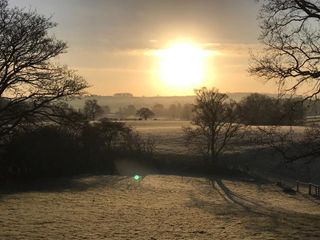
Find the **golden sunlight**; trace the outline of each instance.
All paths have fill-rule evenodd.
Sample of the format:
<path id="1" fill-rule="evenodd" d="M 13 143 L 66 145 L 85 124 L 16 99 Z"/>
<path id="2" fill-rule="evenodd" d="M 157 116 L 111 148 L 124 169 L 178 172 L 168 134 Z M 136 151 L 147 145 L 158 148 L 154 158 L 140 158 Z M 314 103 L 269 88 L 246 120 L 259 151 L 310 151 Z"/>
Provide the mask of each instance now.
<path id="1" fill-rule="evenodd" d="M 189 42 L 178 42 L 174 44 L 167 48 L 157 51 L 156 55 L 160 58 L 159 67 L 159 76 L 166 86 L 172 89 L 178 89 L 183 90 L 192 89 L 200 85 L 204 79 L 205 75 L 205 58 L 209 55 L 207 51 L 204 50 L 200 47 L 193 43 Z"/>

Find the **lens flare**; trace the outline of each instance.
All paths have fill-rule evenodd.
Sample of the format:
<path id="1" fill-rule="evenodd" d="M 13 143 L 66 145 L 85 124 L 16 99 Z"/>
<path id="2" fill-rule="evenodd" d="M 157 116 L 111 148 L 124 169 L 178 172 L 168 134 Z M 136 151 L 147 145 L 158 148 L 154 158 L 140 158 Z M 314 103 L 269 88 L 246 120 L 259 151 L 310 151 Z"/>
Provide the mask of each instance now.
<path id="1" fill-rule="evenodd" d="M 133 179 L 136 181 L 139 181 L 143 178 L 139 175 L 135 175 L 134 177 L 133 175 Z"/>

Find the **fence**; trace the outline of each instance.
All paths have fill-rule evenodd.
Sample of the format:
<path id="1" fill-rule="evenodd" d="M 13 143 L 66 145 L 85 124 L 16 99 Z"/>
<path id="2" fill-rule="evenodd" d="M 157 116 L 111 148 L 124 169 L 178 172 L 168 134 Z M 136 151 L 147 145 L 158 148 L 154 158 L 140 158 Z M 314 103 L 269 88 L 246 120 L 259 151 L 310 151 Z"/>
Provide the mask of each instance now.
<path id="1" fill-rule="evenodd" d="M 307 187 L 308 191 L 308 194 L 314 196 L 318 198 L 320 198 L 320 185 L 317 185 L 312 183 L 308 183 L 297 181 L 296 184 L 297 184 L 296 187 L 296 191 L 299 192 L 300 192 L 302 186 Z"/>
<path id="2" fill-rule="evenodd" d="M 320 116 L 318 115 L 314 116 L 306 116 L 305 121 L 304 121 L 306 125 L 319 124 L 320 124 Z"/>

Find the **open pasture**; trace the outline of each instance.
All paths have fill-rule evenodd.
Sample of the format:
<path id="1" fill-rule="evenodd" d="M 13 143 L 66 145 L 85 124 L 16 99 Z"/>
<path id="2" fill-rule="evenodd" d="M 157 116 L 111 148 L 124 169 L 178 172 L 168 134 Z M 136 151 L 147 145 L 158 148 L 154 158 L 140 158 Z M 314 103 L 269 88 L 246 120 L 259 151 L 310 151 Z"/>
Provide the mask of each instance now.
<path id="1" fill-rule="evenodd" d="M 238 177 L 206 176 L 192 177 L 168 175 L 159 175 L 133 163 L 130 158 L 116 163 L 120 176 L 82 176 L 43 181 L 30 186 L 30 184 L 12 188 L 0 190 L 0 240 L 63 239 L 144 239 L 148 240 L 173 239 L 267 239 L 320 239 L 320 201 L 300 193 L 287 193 L 273 182 Z M 162 155 L 171 153 L 173 158 L 179 155 L 179 165 L 184 166 L 189 151 L 184 147 L 182 126 L 189 126 L 189 122 L 169 121 L 135 121 L 128 123 L 144 136 L 154 136 L 157 146 L 157 154 Z M 221 160 L 239 167 L 246 167 L 250 173 L 257 167 L 267 168 L 263 173 L 271 175 L 271 171 L 279 168 L 280 164 L 275 158 L 270 159 L 270 154 L 259 151 L 249 153 L 245 152 L 226 153 Z M 134 180 L 133 176 L 141 171 L 142 179 L 138 181 Z"/>
<path id="2" fill-rule="evenodd" d="M 320 239 L 320 211 L 319 202 L 306 198 L 300 194 L 288 195 L 275 185 L 269 183 L 249 182 L 215 178 L 199 178 L 157 175 L 150 175 L 137 182 L 130 177 L 120 176 L 104 176 L 82 177 L 63 179 L 44 182 L 33 187 L 21 188 L 15 192 L 1 193 L 0 198 L 0 239 L 4 240 L 71 239 L 143 239 L 147 240 L 188 239 L 310 239 Z"/>
<path id="3" fill-rule="evenodd" d="M 286 181 L 294 185 L 296 180 L 309 181 L 320 184 L 320 163 L 316 161 L 309 164 L 301 162 L 290 164 L 286 164 L 283 158 L 277 153 L 269 147 L 260 145 L 251 140 L 259 132 L 258 127 L 253 126 L 246 130 L 244 138 L 238 139 L 229 146 L 226 147 L 226 152 L 220 156 L 218 160 L 222 164 L 224 164 L 233 169 L 238 170 L 260 177 L 269 179 L 273 181 Z M 177 166 L 178 171 L 183 171 L 188 164 L 193 169 L 203 163 L 203 158 L 192 151 L 185 145 L 183 127 L 191 126 L 191 123 L 187 121 L 171 121 L 149 120 L 147 121 L 128 121 L 127 123 L 144 136 L 148 136 L 154 139 L 156 147 L 156 154 L 161 154 L 160 161 L 165 161 Z M 282 126 L 277 130 L 285 132 L 293 130 L 297 138 L 301 136 L 306 128 L 303 126 L 296 126 L 292 127 L 286 126 Z M 166 171 L 170 173 L 174 173 L 174 171 Z"/>

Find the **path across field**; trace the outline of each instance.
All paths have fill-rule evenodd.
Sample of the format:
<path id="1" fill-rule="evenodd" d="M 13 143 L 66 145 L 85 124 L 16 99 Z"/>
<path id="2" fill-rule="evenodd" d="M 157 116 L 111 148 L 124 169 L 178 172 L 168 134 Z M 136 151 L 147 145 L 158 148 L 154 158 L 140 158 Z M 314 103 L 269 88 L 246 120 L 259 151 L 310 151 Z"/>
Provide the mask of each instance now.
<path id="1" fill-rule="evenodd" d="M 57 180 L 36 186 L 29 190 L 25 189 L 15 193 L 1 193 L 0 198 L 0 240 L 29 239 L 152 239 L 290 239 L 320 239 L 320 207 L 319 202 L 299 195 L 290 195 L 283 193 L 275 184 L 260 184 L 253 182 L 222 180 L 218 178 L 211 179 L 171 176 L 150 175 L 137 182 L 130 177 L 118 176 L 99 176 Z"/>

